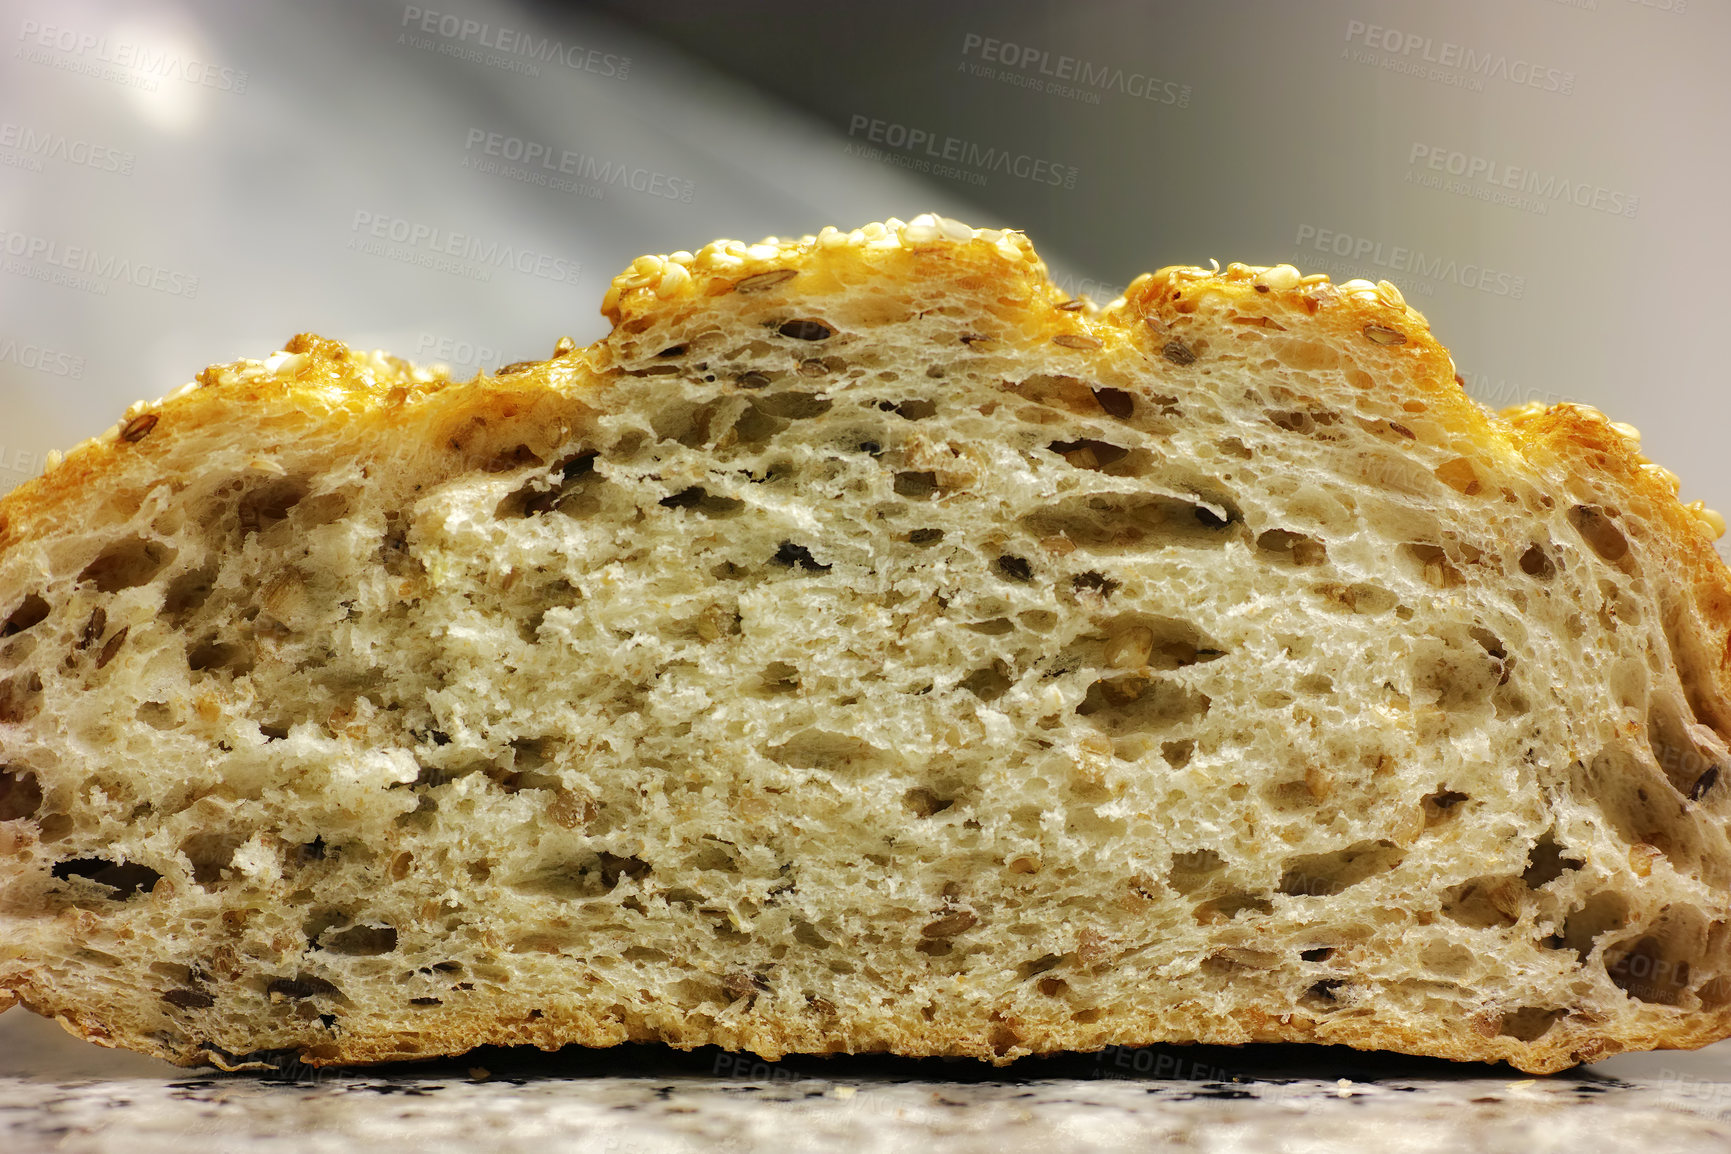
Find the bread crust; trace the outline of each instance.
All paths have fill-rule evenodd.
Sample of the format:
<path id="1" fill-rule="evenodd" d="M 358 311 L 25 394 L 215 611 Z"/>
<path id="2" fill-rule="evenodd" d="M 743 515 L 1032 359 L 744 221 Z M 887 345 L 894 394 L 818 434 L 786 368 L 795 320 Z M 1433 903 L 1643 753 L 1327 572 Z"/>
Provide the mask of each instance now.
<path id="1" fill-rule="evenodd" d="M 869 279 L 890 285 L 901 308 L 956 296 L 987 301 L 999 327 L 976 337 L 1010 348 L 1055 345 L 1074 351 L 1078 374 L 1139 358 L 1182 356 L 1182 319 L 1205 298 L 1218 295 L 1259 325 L 1354 349 L 1367 389 L 1395 388 L 1454 432 L 1460 453 L 1492 463 L 1519 459 L 1542 476 L 1558 499 L 1622 508 L 1621 531 L 1640 539 L 1646 555 L 1665 558 L 1683 597 L 1681 628 L 1703 655 L 1699 713 L 1718 727 L 1731 730 L 1731 576 L 1714 545 L 1717 516 L 1681 503 L 1672 477 L 1640 454 L 1637 438 L 1593 408 L 1568 404 L 1493 412 L 1467 395 L 1447 351 L 1392 286 L 1304 277 L 1287 267 L 1167 268 L 1139 278 L 1105 307 L 1071 299 L 1054 286 L 1027 239 L 1017 232 L 959 234 L 940 221 L 930 228 L 880 227 L 749 246 L 720 241 L 696 254 L 641 258 L 609 288 L 603 306 L 613 331 L 585 349 L 562 340 L 553 357 L 465 380 L 310 334 L 296 335 L 272 358 L 212 367 L 166 399 L 133 405 L 112 428 L 52 461 L 45 473 L 0 498 L 0 553 L 28 549 L 97 500 L 125 499 L 162 479 L 170 450 L 241 421 L 285 439 L 310 426 L 360 437 L 384 435 L 401 422 L 450 422 L 454 455 L 471 462 L 523 442 L 552 443 L 554 431 L 593 416 L 599 379 L 702 330 L 719 299 L 796 275 L 815 310 L 828 294 Z M 717 1044 L 776 1058 L 785 1053 L 884 1050 L 911 1056 L 956 1055 L 1004 1062 L 1009 1048 L 972 1030 L 901 1021 L 889 1012 L 820 1029 L 800 1019 L 688 1028 L 675 1017 L 631 1023 L 581 1014 L 539 1019 L 504 997 L 493 1012 L 443 1011 L 410 1034 L 342 1038 L 299 1059 L 313 1065 L 383 1062 L 460 1051 L 479 1044 L 610 1045 L 629 1040 L 659 1040 L 678 1046 Z M 1442 1033 L 1421 1033 L 1375 1018 L 1241 1012 L 1226 1022 L 1196 1018 L 1188 1039 L 1203 1043 L 1316 1042 L 1478 1061 L 1499 1060 L 1542 1074 L 1632 1048 L 1696 1047 L 1731 1035 L 1731 1009 L 1692 1012 L 1641 1035 L 1608 1041 L 1561 1029 L 1528 1043 L 1459 1020 Z M 123 1043 L 180 1063 L 249 1068 L 260 1059 L 124 1033 L 40 983 L 27 969 L 0 992 L 0 1009 L 15 1001 L 101 1046 Z M 1100 1029 L 1063 1024 L 1023 1037 L 1009 1024 L 1017 1053 L 1097 1048 Z M 1173 1040 L 1172 1028 L 1127 1020 L 1107 1023 L 1115 1043 L 1132 1046 Z"/>

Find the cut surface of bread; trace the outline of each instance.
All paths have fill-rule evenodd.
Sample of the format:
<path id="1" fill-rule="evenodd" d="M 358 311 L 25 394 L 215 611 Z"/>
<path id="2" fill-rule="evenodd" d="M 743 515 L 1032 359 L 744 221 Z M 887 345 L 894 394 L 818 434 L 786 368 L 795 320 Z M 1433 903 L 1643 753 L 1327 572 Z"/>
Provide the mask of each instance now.
<path id="1" fill-rule="evenodd" d="M 1448 355 L 1392 286 L 1301 277 L 1293 268 L 1162 269 L 1103 308 L 1062 295 L 1023 236 L 923 219 L 639 260 L 607 292 L 608 338 L 468 381 L 305 334 L 268 359 L 219 366 L 76 449 L 0 502 L 0 992 L 86 1037 L 188 1063 L 358 1063 L 460 1052 L 478 1044 L 708 1043 L 765 1054 L 880 1051 L 987 1058 L 1160 1042 L 1314 1041 L 1553 1070 L 1627 1049 L 1700 1045 L 1731 1033 L 1730 577 L 1711 542 L 1724 525 L 1639 454 L 1635 431 L 1577 405 L 1490 412 L 1463 393 Z"/>

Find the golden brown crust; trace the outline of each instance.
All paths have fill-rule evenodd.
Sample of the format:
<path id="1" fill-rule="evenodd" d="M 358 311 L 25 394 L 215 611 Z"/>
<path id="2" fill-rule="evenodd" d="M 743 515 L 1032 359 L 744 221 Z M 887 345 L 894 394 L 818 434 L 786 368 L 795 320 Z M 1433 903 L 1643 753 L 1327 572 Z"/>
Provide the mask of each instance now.
<path id="1" fill-rule="evenodd" d="M 1713 513 L 1680 502 L 1673 477 L 1641 456 L 1631 431 L 1582 406 L 1528 407 L 1496 415 L 1465 394 L 1448 353 L 1392 286 L 1304 277 L 1291 267 L 1168 268 L 1139 278 L 1105 307 L 1072 300 L 1052 285 L 1026 237 L 922 219 L 752 246 L 720 241 L 696 253 L 641 259 L 612 284 L 603 306 L 613 332 L 585 350 L 562 340 L 553 357 L 465 382 L 379 354 L 359 354 L 334 341 L 302 333 L 268 360 L 213 367 L 167 399 L 131 407 L 113 427 L 52 462 L 45 474 L 0 499 L 0 552 L 41 536 L 78 510 L 101 478 L 139 486 L 159 480 L 174 441 L 244 417 L 269 435 L 291 436 L 304 424 L 374 430 L 405 420 L 451 422 L 453 452 L 469 457 L 499 451 L 524 429 L 582 406 L 592 373 L 637 363 L 692 331 L 730 294 L 775 293 L 797 279 L 802 297 L 820 314 L 826 297 L 866 278 L 888 278 L 908 290 L 894 299 L 910 311 L 957 294 L 988 303 L 999 328 L 971 336 L 1009 346 L 1056 345 L 1094 366 L 1189 355 L 1189 317 L 1210 293 L 1229 299 L 1244 322 L 1344 349 L 1367 387 L 1399 387 L 1404 398 L 1456 433 L 1458 451 L 1493 463 L 1519 457 L 1553 484 L 1557 499 L 1616 508 L 1623 532 L 1642 539 L 1647 554 L 1671 559 L 1685 598 L 1675 609 L 1699 647 L 1709 688 L 1698 705 L 1704 718 L 1731 729 L 1731 574 L 1711 543 L 1724 526 Z M 764 1054 L 890 1049 L 906 1055 L 964 1055 L 1002 1062 L 1007 1054 L 1170 1041 L 1171 1033 L 1126 1021 L 1041 1023 L 1009 1048 L 976 1031 L 883 1021 L 828 1025 L 805 1020 L 686 1032 L 677 1020 L 632 1022 L 580 1014 L 538 1019 L 523 1007 L 482 1015 L 452 1011 L 409 1034 L 345 1038 L 301 1058 L 313 1064 L 366 1063 L 457 1051 L 477 1044 L 602 1045 L 648 1038 L 682 1046 L 714 1043 Z M 1731 1009 L 1680 1015 L 1646 1035 L 1606 1043 L 1587 1028 L 1557 1028 L 1530 1044 L 1458 1021 L 1444 1034 L 1417 1035 L 1376 1020 L 1244 1012 L 1231 1022 L 1195 1021 L 1191 1038 L 1200 1042 L 1302 1041 L 1394 1050 L 1466 1060 L 1504 1060 L 1533 1073 L 1549 1072 L 1627 1048 L 1700 1046 L 1731 1034 Z M 27 979 L 0 995 L 0 1010 L 18 1001 L 99 1045 L 115 1045 L 107 1025 Z M 146 1039 L 126 1039 L 173 1061 L 246 1068 L 246 1056 Z"/>

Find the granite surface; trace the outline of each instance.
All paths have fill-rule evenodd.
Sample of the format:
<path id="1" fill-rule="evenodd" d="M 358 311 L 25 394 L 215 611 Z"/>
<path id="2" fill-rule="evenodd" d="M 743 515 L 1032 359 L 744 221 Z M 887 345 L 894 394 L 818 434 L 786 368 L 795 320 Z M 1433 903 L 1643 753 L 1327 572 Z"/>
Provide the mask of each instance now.
<path id="1" fill-rule="evenodd" d="M 19 1010 L 0 1018 L 0 1150 L 7 1154 L 328 1154 L 362 1149 L 379 1154 L 522 1154 L 859 1150 L 872 1153 L 935 1149 L 996 1154 L 1164 1149 L 1211 1152 L 1314 1151 L 1679 1152 L 1731 1150 L 1731 1045 L 1696 1052 L 1624 1056 L 1562 1075 L 1534 1079 L 1503 1067 L 1461 1065 L 1314 1047 L 1163 1047 L 1025 1061 L 1003 1070 L 971 1062 L 917 1062 L 867 1058 L 790 1060 L 779 1064 L 707 1050 L 684 1053 L 646 1046 L 606 1051 L 482 1051 L 458 1061 L 341 1072 L 291 1068 L 273 1076 L 215 1074 L 96 1049 Z"/>

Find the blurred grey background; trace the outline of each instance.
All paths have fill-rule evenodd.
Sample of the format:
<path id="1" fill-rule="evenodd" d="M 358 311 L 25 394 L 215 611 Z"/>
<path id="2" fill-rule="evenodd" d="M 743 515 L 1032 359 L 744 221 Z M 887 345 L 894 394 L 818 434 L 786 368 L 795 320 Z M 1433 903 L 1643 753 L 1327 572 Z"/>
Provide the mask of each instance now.
<path id="1" fill-rule="evenodd" d="M 1646 451 L 1684 477 L 1684 498 L 1731 510 L 1731 461 L 1720 447 L 1731 413 L 1720 346 L 1717 272 L 1731 268 L 1731 224 L 1720 203 L 1731 184 L 1731 76 L 1719 60 L 1731 37 L 1731 8 L 1720 0 L 1272 0 L 816 4 L 777 0 L 550 3 L 0 0 L 0 491 L 41 471 L 44 454 L 107 428 L 130 401 L 166 394 L 212 362 L 267 354 L 303 329 L 469 372 L 548 354 L 562 334 L 587 343 L 607 331 L 597 307 L 610 277 L 637 255 L 940 211 L 976 225 L 1026 229 L 1065 288 L 1108 300 L 1136 273 L 1170 263 L 1243 260 L 1396 282 L 1452 350 L 1473 394 L 1492 404 L 1582 400 L 1643 428 Z M 87 1064 L 96 1052 L 17 1012 L 0 1019 L 0 1050 L 15 1069 Z M 1731 1072 L 1724 1045 L 1700 1055 L 1615 1059 L 1604 1068 Z"/>

